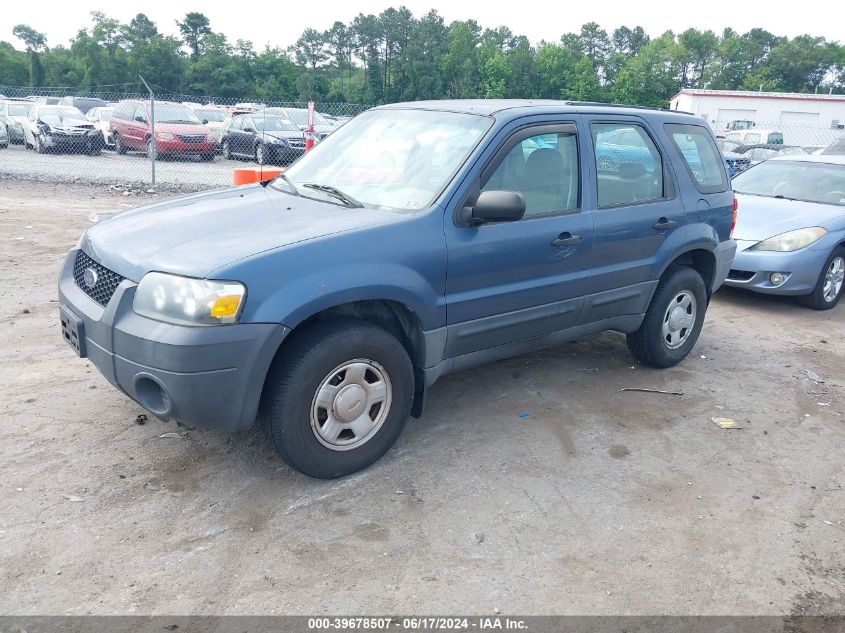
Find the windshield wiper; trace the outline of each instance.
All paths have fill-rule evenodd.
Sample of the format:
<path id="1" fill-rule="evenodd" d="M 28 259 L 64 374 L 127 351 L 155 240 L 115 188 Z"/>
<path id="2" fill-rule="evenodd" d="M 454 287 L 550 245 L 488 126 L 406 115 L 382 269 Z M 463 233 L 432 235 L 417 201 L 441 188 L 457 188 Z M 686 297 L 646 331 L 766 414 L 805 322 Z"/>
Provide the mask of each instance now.
<path id="1" fill-rule="evenodd" d="M 280 173 L 277 177 L 271 180 L 266 181 L 262 181 L 261 184 L 265 187 L 273 182 L 277 179 L 282 179 L 288 186 L 290 190 L 284 190 L 282 191 L 298 197 L 302 197 L 300 193 L 293 184 L 290 180 L 284 173 Z M 275 187 L 273 188 L 279 190 Z"/>
<path id="2" fill-rule="evenodd" d="M 306 183 L 301 186 L 323 192 L 341 201 L 346 206 L 352 208 L 364 208 L 363 204 L 335 187 L 328 185 L 324 185 L 312 183 Z"/>

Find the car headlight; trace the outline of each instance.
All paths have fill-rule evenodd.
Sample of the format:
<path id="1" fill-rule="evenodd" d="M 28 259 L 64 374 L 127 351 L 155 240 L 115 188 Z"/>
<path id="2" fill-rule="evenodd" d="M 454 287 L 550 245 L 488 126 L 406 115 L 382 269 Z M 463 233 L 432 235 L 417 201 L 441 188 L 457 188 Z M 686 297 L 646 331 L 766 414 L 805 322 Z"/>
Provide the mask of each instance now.
<path id="1" fill-rule="evenodd" d="M 160 132 L 156 134 L 157 138 L 161 140 L 170 141 L 174 139 L 174 135 L 172 133 L 168 132 Z"/>
<path id="2" fill-rule="evenodd" d="M 772 237 L 760 242 L 751 248 L 755 250 L 762 251 L 791 252 L 796 251 L 812 244 L 823 237 L 827 234 L 827 230 L 821 227 L 809 227 L 791 231 Z"/>
<path id="3" fill-rule="evenodd" d="M 218 136 L 214 133 L 209 133 L 206 138 L 206 141 L 209 142 L 213 143 L 217 142 L 218 138 Z"/>
<path id="4" fill-rule="evenodd" d="M 137 314 L 157 320 L 180 325 L 205 326 L 232 324 L 237 322 L 243 305 L 246 289 L 243 284 L 232 281 L 218 281 L 190 278 L 156 272 L 152 272 L 145 275 L 136 289 L 133 305 L 133 309 Z"/>

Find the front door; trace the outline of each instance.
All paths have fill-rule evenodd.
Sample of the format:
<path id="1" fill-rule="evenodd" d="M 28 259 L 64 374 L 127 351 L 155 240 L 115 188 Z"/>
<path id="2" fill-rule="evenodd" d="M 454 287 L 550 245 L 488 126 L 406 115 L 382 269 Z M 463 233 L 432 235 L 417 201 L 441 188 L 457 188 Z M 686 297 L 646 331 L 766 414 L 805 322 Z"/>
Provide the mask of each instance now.
<path id="1" fill-rule="evenodd" d="M 516 129 L 481 170 L 466 203 L 470 207 L 481 190 L 503 190 L 520 192 L 526 200 L 526 215 L 519 221 L 462 227 L 450 217 L 446 221 L 448 260 L 446 292 L 448 330 L 445 357 L 455 357 L 565 329 L 575 324 L 579 316 L 586 287 L 588 259 L 593 233 L 591 214 L 584 211 L 582 201 L 581 140 L 577 133 L 575 117 L 567 117 L 566 121 L 542 123 Z"/>

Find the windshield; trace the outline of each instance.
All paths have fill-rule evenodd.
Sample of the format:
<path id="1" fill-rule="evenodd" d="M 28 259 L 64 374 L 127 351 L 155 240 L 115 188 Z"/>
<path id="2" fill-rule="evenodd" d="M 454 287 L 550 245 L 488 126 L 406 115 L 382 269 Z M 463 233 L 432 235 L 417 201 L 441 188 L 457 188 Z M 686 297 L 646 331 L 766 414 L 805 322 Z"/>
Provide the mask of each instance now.
<path id="1" fill-rule="evenodd" d="M 300 189 L 306 184 L 333 187 L 369 207 L 403 210 L 420 209 L 431 205 L 447 184 L 492 123 L 491 118 L 466 114 L 417 110 L 373 110 L 360 115 L 328 137 L 285 171 L 286 179 L 306 196 L 323 195 L 313 189 Z"/>
<path id="2" fill-rule="evenodd" d="M 39 111 L 38 114 L 38 118 L 44 122 L 53 123 L 59 122 L 65 119 L 77 119 L 84 120 L 85 118 L 81 111 L 74 107 L 67 106 L 65 107 L 53 107 Z"/>
<path id="3" fill-rule="evenodd" d="M 28 104 L 8 104 L 8 112 L 9 116 L 27 116 L 29 111 L 32 106 Z"/>
<path id="4" fill-rule="evenodd" d="M 281 117 L 271 117 L 253 116 L 253 119 L 259 131 L 293 131 L 298 133 L 301 135 L 300 129 L 290 121 Z"/>
<path id="5" fill-rule="evenodd" d="M 215 109 L 195 109 L 194 113 L 199 119 L 211 122 L 222 122 L 226 119 L 226 114 L 224 111 Z"/>
<path id="6" fill-rule="evenodd" d="M 180 105 L 164 104 L 155 104 L 155 121 L 162 123 L 190 123 L 199 124 L 199 120 L 195 114 L 188 108 Z"/>
<path id="7" fill-rule="evenodd" d="M 781 197 L 811 202 L 845 205 L 845 166 L 825 163 L 776 160 L 761 163 L 737 176 L 732 180 L 734 192 L 742 194 L 749 194 L 768 197 Z"/>

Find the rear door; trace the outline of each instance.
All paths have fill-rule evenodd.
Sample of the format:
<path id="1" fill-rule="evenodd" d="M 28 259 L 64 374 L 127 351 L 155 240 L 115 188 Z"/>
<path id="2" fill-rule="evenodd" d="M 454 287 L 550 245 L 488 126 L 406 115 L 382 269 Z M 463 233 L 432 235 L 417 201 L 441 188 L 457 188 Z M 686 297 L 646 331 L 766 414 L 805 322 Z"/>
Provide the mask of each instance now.
<path id="1" fill-rule="evenodd" d="M 588 323 L 619 315 L 640 314 L 645 311 L 656 284 L 654 269 L 659 268 L 660 248 L 673 232 L 681 229 L 686 221 L 683 201 L 677 196 L 674 176 L 655 134 L 643 119 L 635 117 L 616 117 L 609 115 L 589 115 L 584 118 L 590 134 L 589 153 L 595 167 L 595 179 L 591 182 L 594 192 L 594 237 L 590 260 L 589 294 L 585 300 L 581 323 Z M 608 146 L 613 146 L 612 154 L 605 151 Z"/>

